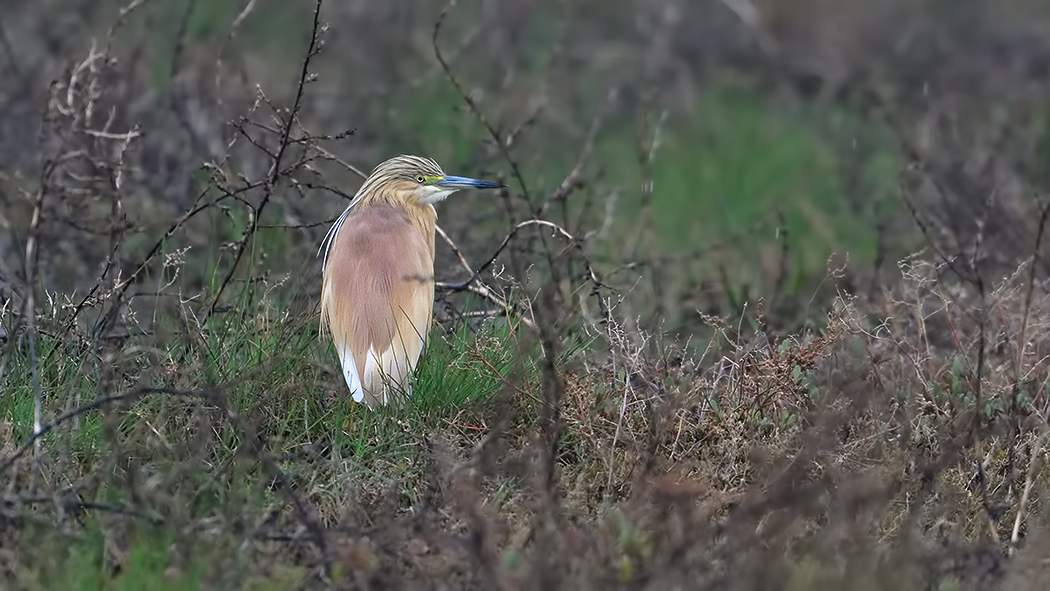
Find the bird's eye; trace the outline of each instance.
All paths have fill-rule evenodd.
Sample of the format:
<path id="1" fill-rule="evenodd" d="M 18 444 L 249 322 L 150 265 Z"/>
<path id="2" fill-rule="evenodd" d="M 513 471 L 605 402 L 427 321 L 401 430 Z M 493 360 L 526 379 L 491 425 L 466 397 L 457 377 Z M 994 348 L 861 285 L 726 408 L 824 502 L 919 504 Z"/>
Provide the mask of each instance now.
<path id="1" fill-rule="evenodd" d="M 423 175 L 419 175 L 416 177 L 416 181 L 421 184 L 422 184 L 425 182 L 425 178 Z"/>

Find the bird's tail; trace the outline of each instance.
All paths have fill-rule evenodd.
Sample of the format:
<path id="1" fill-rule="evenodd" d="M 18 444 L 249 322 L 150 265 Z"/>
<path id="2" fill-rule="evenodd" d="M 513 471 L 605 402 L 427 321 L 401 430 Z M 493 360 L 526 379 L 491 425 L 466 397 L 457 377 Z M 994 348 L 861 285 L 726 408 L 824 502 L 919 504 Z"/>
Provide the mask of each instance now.
<path id="1" fill-rule="evenodd" d="M 411 376 L 415 363 L 405 345 L 395 340 L 386 350 L 377 355 L 373 349 L 369 350 L 365 360 L 365 365 L 362 377 L 362 383 L 364 387 L 366 403 L 389 404 L 393 402 L 403 402 L 411 393 Z"/>
<path id="2" fill-rule="evenodd" d="M 351 349 L 345 345 L 341 347 L 337 345 L 336 348 L 339 357 L 344 379 L 348 387 L 355 402 L 362 403 L 365 399 L 365 391 L 363 382 Z"/>
<path id="3" fill-rule="evenodd" d="M 378 356 L 372 348 L 366 354 L 363 368 L 359 368 L 354 355 L 349 346 L 337 344 L 336 348 L 345 381 L 355 402 L 362 403 L 370 407 L 387 404 L 411 395 L 410 375 L 414 366 L 403 347 L 392 346 Z"/>

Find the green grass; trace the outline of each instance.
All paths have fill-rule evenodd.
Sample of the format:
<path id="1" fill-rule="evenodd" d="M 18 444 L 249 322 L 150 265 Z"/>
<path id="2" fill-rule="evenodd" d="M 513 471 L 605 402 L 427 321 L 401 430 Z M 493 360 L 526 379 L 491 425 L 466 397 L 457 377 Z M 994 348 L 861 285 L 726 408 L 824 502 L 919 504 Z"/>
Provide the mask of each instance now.
<path id="1" fill-rule="evenodd" d="M 436 327 L 415 375 L 413 396 L 401 407 L 369 410 L 353 402 L 347 394 L 328 341 L 318 341 L 315 320 L 286 319 L 261 326 L 254 315 L 216 315 L 195 338 L 180 338 L 186 331 L 173 331 L 159 358 L 131 360 L 139 369 L 183 360 L 173 376 L 155 378 L 176 387 L 216 385 L 228 404 L 257 435 L 297 487 L 309 492 L 329 520 L 347 491 L 358 478 L 375 479 L 416 500 L 424 477 L 419 458 L 430 437 L 446 438 L 459 446 L 480 438 L 486 428 L 481 410 L 485 401 L 509 387 L 522 387 L 523 396 L 538 383 L 534 347 L 522 341 L 506 322 L 462 323 L 449 332 Z M 71 449 L 63 464 L 67 475 L 81 474 L 80 498 L 86 502 L 136 509 L 137 500 L 126 493 L 121 473 L 154 474 L 155 498 L 148 510 L 164 524 L 132 519 L 116 560 L 111 554 L 114 541 L 99 535 L 99 528 L 114 518 L 105 512 L 81 512 L 84 528 L 70 538 L 43 527 L 33 543 L 49 550 L 40 554 L 40 563 L 22 565 L 26 589 L 194 589 L 204 572 L 225 561 L 214 554 L 230 553 L 238 538 L 227 530 L 216 539 L 203 531 L 191 547 L 178 545 L 179 523 L 227 522 L 231 519 L 258 519 L 270 505 L 282 501 L 281 492 L 267 488 L 267 473 L 245 448 L 246 432 L 205 399 L 146 395 L 120 411 L 106 407 L 57 428 L 43 438 L 44 450 Z M 58 343 L 41 334 L 39 345 L 46 422 L 72 406 L 74 400 L 86 404 L 98 396 L 95 362 L 74 365 L 69 360 L 91 358 L 85 351 L 50 354 Z M 13 442 L 26 441 L 33 424 L 33 398 L 28 357 L 16 355 L 6 377 L 7 395 L 0 397 L 0 425 L 8 425 Z M 247 297 L 234 300 L 242 311 L 259 308 Z M 116 434 L 104 428 L 109 419 L 116 419 Z M 323 458 L 303 450 L 327 448 Z M 287 588 L 282 582 L 250 588 Z"/>
<path id="2" fill-rule="evenodd" d="M 20 583 L 27 589 L 65 589 L 76 591 L 154 589 L 171 591 L 198 588 L 203 570 L 198 564 L 190 563 L 188 571 L 164 576 L 169 564 L 172 536 L 166 532 L 147 531 L 135 532 L 127 557 L 127 561 L 119 574 L 110 575 L 105 572 L 105 539 L 98 530 L 89 530 L 81 535 L 79 540 L 65 544 L 61 548 L 51 545 L 51 549 L 58 552 L 42 557 L 49 563 L 47 568 L 41 568 L 32 575 L 26 575 Z"/>
<path id="3" fill-rule="evenodd" d="M 367 411 L 350 400 L 337 370 L 337 360 L 327 340 L 319 341 L 314 323 L 298 321 L 274 322 L 271 327 L 259 326 L 254 317 L 247 322 L 216 316 L 198 339 L 171 342 L 163 353 L 162 366 L 181 358 L 194 369 L 192 375 L 170 380 L 173 386 L 184 378 L 195 384 L 213 384 L 223 386 L 235 411 L 249 412 L 257 402 L 278 403 L 263 410 L 279 431 L 291 430 L 305 437 L 359 434 L 380 426 L 392 427 L 391 421 L 409 419 L 414 427 L 449 419 L 457 411 L 494 396 L 514 380 L 536 381 L 535 350 L 525 350 L 507 323 L 489 322 L 473 328 L 464 323 L 448 334 L 441 327 L 435 328 L 414 376 L 412 397 L 398 410 Z M 77 365 L 68 360 L 91 356 L 84 351 L 65 350 L 51 356 L 58 343 L 45 335 L 38 336 L 41 381 L 45 395 L 45 413 L 54 417 L 73 400 L 88 402 L 98 393 L 94 362 Z M 9 396 L 0 397 L 0 420 L 11 421 L 18 439 L 26 438 L 32 429 L 33 398 L 28 357 L 19 357 L 8 369 Z M 83 415 L 77 435 L 89 447 L 99 435 L 93 412 Z M 133 414 L 158 412 L 164 396 L 146 396 L 136 404 Z M 360 449 L 374 451 L 385 447 L 351 437 L 348 441 L 361 443 Z M 144 366 L 154 360 L 140 359 Z"/>
<path id="4" fill-rule="evenodd" d="M 537 346 L 500 318 L 435 327 L 414 377 L 413 396 L 399 408 L 366 409 L 349 398 L 330 342 L 318 338 L 317 317 L 308 310 L 290 311 L 305 276 L 285 277 L 272 273 L 262 255 L 291 249 L 287 232 L 260 231 L 247 250 L 243 268 L 230 285 L 218 312 L 198 325 L 208 298 L 139 310 L 156 316 L 155 334 L 135 338 L 110 365 L 73 340 L 62 345 L 55 336 L 70 310 L 55 305 L 41 318 L 37 344 L 44 422 L 81 405 L 144 384 L 215 392 L 219 398 L 152 394 L 85 413 L 54 428 L 42 438 L 49 479 L 75 480 L 80 502 L 94 504 L 92 509 L 71 508 L 82 525 L 70 536 L 48 527 L 25 529 L 25 542 L 47 550 L 19 569 L 26 589 L 194 589 L 202 576 L 246 568 L 254 558 L 237 554 L 243 522 L 259 521 L 269 508 L 286 502 L 281 491 L 271 487 L 272 475 L 248 445 L 255 436 L 300 493 L 309 496 L 324 520 L 333 520 L 360 481 L 383 486 L 414 503 L 425 494 L 424 451 L 437 440 L 468 447 L 486 433 L 487 401 L 511 387 L 527 409 L 538 395 Z M 0 433 L 8 434 L 4 457 L 32 433 L 34 400 L 29 357 L 12 355 L 4 376 L 5 395 L 0 398 Z M 211 294 L 219 287 L 232 253 L 212 242 L 212 250 L 188 254 L 182 264 L 194 266 Z M 256 589 L 285 589 L 301 573 L 285 571 L 263 575 Z M 110 536 L 125 512 L 146 514 L 120 525 L 126 536 L 115 542 Z M 201 223 L 232 238 L 240 232 L 225 214 L 226 226 Z M 163 284 L 175 279 L 175 266 L 146 283 Z M 146 503 L 135 492 L 145 481 L 150 492 Z M 104 373 L 112 376 L 104 388 L 100 381 Z M 479 306 L 466 301 L 467 312 Z M 232 221 L 244 223 L 234 210 Z M 568 350 L 567 359 L 583 346 Z"/>

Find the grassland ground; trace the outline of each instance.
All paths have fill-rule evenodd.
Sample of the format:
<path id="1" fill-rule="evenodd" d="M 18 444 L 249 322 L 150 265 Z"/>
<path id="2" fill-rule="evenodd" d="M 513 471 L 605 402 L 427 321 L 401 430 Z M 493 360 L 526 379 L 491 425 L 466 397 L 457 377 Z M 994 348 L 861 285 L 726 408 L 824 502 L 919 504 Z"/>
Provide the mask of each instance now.
<path id="1" fill-rule="evenodd" d="M 981 349 L 982 320 L 945 301 L 966 288 L 937 275 L 937 265 L 916 260 L 889 305 L 893 320 L 862 313 L 863 305 L 843 298 L 820 332 L 763 342 L 761 334 L 742 342 L 734 326 L 715 322 L 713 339 L 700 357 L 664 344 L 658 358 L 632 347 L 615 325 L 558 358 L 559 412 L 556 446 L 543 433 L 544 378 L 535 342 L 493 322 L 436 333 L 418 376 L 417 395 L 405 408 L 369 412 L 349 402 L 308 317 L 264 322 L 221 317 L 194 339 L 121 353 L 104 364 L 87 353 L 54 352 L 75 345 L 40 337 L 38 374 L 49 424 L 36 455 L 31 442 L 34 394 L 28 357 L 10 359 L 5 398 L 5 580 L 12 589 L 227 588 L 275 589 L 317 587 L 327 559 L 336 588 L 638 587 L 765 588 L 1025 588 L 1044 579 L 1041 489 L 1046 371 L 1035 359 L 1008 344 L 1029 329 L 1039 349 L 1043 319 L 1047 294 L 1036 291 L 1029 301 L 1024 273 L 994 288 L 984 308 L 987 346 Z M 941 323 L 954 327 L 948 340 L 931 336 Z M 915 308 L 933 310 L 918 323 Z"/>

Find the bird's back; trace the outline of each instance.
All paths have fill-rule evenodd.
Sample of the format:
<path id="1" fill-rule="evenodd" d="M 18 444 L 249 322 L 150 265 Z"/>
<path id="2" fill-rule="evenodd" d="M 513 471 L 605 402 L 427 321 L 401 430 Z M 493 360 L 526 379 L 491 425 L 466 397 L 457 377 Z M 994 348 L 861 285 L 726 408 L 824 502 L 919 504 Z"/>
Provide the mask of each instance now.
<path id="1" fill-rule="evenodd" d="M 387 403 L 390 393 L 383 383 L 388 378 L 407 390 L 406 379 L 414 368 L 425 343 L 431 320 L 434 293 L 433 270 L 433 224 L 427 225 L 427 210 L 413 216 L 403 207 L 386 203 L 370 203 L 357 205 L 341 224 L 332 240 L 324 272 L 321 306 L 322 318 L 326 321 L 343 368 L 344 377 L 356 400 L 370 405 Z"/>

